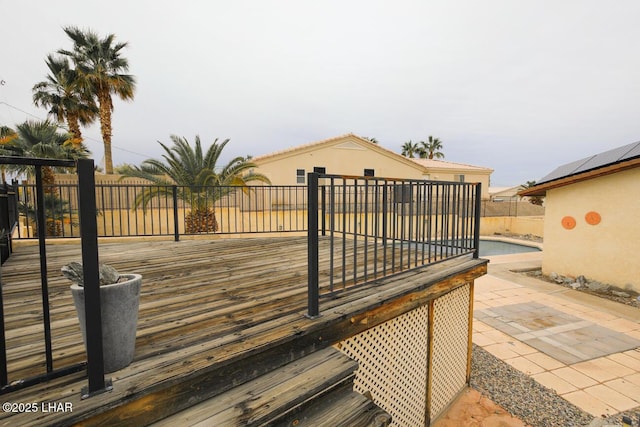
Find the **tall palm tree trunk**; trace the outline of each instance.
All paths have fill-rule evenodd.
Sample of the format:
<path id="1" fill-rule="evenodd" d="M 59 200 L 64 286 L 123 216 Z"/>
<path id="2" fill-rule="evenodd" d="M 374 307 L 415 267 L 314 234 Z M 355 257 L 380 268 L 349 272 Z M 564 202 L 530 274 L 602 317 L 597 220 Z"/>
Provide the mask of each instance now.
<path id="1" fill-rule="evenodd" d="M 82 136 L 79 121 L 78 114 L 67 112 L 67 121 L 69 128 L 69 132 L 72 136 L 72 142 L 77 149 L 82 142 Z"/>
<path id="2" fill-rule="evenodd" d="M 113 167 L 111 143 L 112 131 L 111 118 L 112 100 L 108 92 L 102 91 L 98 97 L 99 101 L 100 115 L 101 130 L 104 148 L 105 170 L 105 174 L 113 174 Z"/>
<path id="3" fill-rule="evenodd" d="M 42 169 L 42 175 L 43 191 L 45 195 L 51 195 L 45 199 L 45 220 L 46 236 L 58 236 L 62 235 L 62 221 L 58 218 L 52 217 L 50 212 L 46 211 L 50 209 L 53 210 L 53 206 L 47 206 L 49 202 L 57 199 L 57 194 L 55 186 L 55 174 L 54 169 L 48 166 L 44 166 Z"/>

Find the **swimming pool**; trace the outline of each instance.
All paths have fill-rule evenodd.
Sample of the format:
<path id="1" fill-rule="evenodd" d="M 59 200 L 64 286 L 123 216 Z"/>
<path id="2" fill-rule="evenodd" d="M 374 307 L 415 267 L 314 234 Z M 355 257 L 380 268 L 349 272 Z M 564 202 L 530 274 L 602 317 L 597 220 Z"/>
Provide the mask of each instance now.
<path id="1" fill-rule="evenodd" d="M 479 257 L 489 256 L 533 252 L 540 251 L 537 247 L 501 241 L 481 239 L 479 243 Z"/>

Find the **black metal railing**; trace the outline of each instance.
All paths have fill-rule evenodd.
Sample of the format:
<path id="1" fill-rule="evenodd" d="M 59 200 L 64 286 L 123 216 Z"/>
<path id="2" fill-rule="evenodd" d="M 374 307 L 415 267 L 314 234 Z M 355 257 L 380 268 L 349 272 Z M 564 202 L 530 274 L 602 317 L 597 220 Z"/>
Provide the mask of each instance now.
<path id="1" fill-rule="evenodd" d="M 12 252 L 12 235 L 18 224 L 17 184 L 17 182 L 13 182 L 12 185 L 5 183 L 0 184 L 0 260 L 2 264 L 7 260 Z"/>
<path id="2" fill-rule="evenodd" d="M 457 183 L 369 177 L 356 177 L 308 173 L 308 180 L 308 224 L 308 316 L 319 316 L 319 300 L 324 295 L 331 295 L 374 280 L 454 257 L 470 254 L 477 258 L 481 185 L 477 183 Z"/>
<path id="3" fill-rule="evenodd" d="M 178 241 L 180 235 L 207 234 L 213 233 L 220 234 L 291 232 L 305 232 L 307 228 L 306 205 L 306 186 L 252 186 L 246 187 L 228 186 L 195 187 L 121 184 L 123 185 L 96 185 L 97 223 L 99 237 L 173 236 Z M 78 185 L 57 184 L 46 187 L 46 193 L 50 195 L 45 201 L 48 237 L 78 237 L 80 232 L 78 221 Z M 35 239 L 35 184 L 21 184 L 17 189 L 20 206 L 19 212 L 21 221 L 16 235 L 20 239 Z"/>
<path id="4" fill-rule="evenodd" d="M 31 190 L 31 213 L 39 245 L 40 291 L 42 303 L 42 321 L 46 372 L 30 378 L 14 379 L 10 381 L 7 370 L 7 345 L 4 334 L 5 324 L 3 296 L 5 291 L 10 291 L 11 284 L 2 283 L 0 291 L 0 336 L 0 395 L 34 384 L 86 369 L 88 378 L 88 390 L 83 390 L 83 394 L 88 395 L 98 394 L 110 388 L 109 383 L 104 377 L 98 259 L 94 163 L 92 159 L 83 159 L 75 161 L 12 157 L 0 157 L 0 165 L 18 165 L 32 167 L 35 178 L 35 184 Z M 43 171 L 44 167 L 55 168 L 75 168 L 81 185 L 77 190 L 76 209 L 81 241 L 85 297 L 85 309 L 87 337 L 86 345 L 87 362 L 61 367 L 55 365 L 52 348 L 51 323 L 47 268 L 46 235 L 52 219 L 48 214 L 54 209 L 50 203 L 58 197 L 43 185 Z"/>

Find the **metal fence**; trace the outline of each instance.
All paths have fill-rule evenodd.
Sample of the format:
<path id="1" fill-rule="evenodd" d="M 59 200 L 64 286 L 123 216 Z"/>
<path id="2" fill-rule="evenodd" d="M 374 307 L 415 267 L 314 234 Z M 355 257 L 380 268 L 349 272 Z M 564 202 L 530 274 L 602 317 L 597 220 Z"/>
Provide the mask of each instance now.
<path id="1" fill-rule="evenodd" d="M 451 183 L 428 181 L 390 179 L 370 177 L 351 177 L 308 173 L 308 205 L 309 209 L 308 246 L 308 316 L 313 317 L 319 315 L 319 303 L 321 296 L 328 296 L 377 279 L 461 255 L 472 254 L 477 258 L 481 185 L 477 183 Z"/>
<path id="2" fill-rule="evenodd" d="M 544 206 L 534 204 L 527 198 L 523 199 L 518 197 L 499 200 L 501 199 L 491 200 L 482 200 L 480 212 L 481 217 L 508 217 L 531 216 L 543 216 L 545 211 Z"/>
<path id="3" fill-rule="evenodd" d="M 88 387 L 82 392 L 88 395 L 102 393 L 110 388 L 110 381 L 105 379 L 103 361 L 101 312 L 98 263 L 98 252 L 94 171 L 94 162 L 90 159 L 81 159 L 76 161 L 12 157 L 0 157 L 0 164 L 20 165 L 32 168 L 36 183 L 33 189 L 33 203 L 32 208 L 39 242 L 40 292 L 42 303 L 42 318 L 46 372 L 38 376 L 9 383 L 7 372 L 7 357 L 4 330 L 4 314 L 2 296 L 0 291 L 0 395 L 20 388 L 86 369 L 88 380 Z M 86 330 L 91 332 L 86 334 L 86 343 L 87 362 L 68 366 L 54 366 L 47 268 L 47 254 L 45 238 L 50 222 L 46 216 L 47 206 L 55 196 L 48 191 L 43 184 L 43 169 L 56 167 L 75 168 L 78 176 L 78 181 L 83 183 L 77 190 L 77 208 L 82 214 L 78 216 L 82 231 L 80 235 L 85 295 L 85 308 Z M 12 221 L 10 210 L 0 210 L 0 222 Z"/>
<path id="4" fill-rule="evenodd" d="M 174 236 L 176 240 L 182 235 L 207 234 L 213 233 L 224 234 L 283 232 L 303 232 L 307 230 L 306 211 L 306 186 L 254 186 L 244 187 L 230 186 L 198 187 L 116 184 L 105 185 L 96 185 L 96 198 L 98 233 L 100 237 L 151 236 Z M 45 213 L 47 224 L 47 237 L 79 237 L 77 185 L 60 184 L 45 187 Z M 35 214 L 35 185 L 23 184 L 17 187 L 20 222 L 15 236 L 20 239 L 37 238 Z"/>
<path id="5" fill-rule="evenodd" d="M 99 237 L 172 236 L 178 241 L 180 235 L 294 232 L 307 232 L 307 186 L 194 187 L 145 185 L 141 184 L 96 184 L 97 224 Z M 80 236 L 78 216 L 78 186 L 74 184 L 58 184 L 45 187 L 45 212 L 47 237 L 65 238 Z M 335 214 L 349 214 L 366 211 L 370 213 L 382 209 L 381 193 L 364 185 L 340 183 L 340 189 L 329 192 L 325 189 L 319 196 L 333 199 L 324 201 L 323 207 L 330 201 Z M 19 239 L 32 239 L 37 238 L 35 184 L 16 184 L 14 192 L 19 202 L 16 212 L 19 222 L 13 236 Z M 544 215 L 544 208 L 525 201 L 496 201 L 482 200 L 478 214 L 483 217 Z M 387 188 L 387 199 L 395 201 L 406 198 L 406 203 L 393 205 L 393 209 L 408 209 L 412 199 L 429 196 L 414 194 L 416 186 L 398 181 Z M 348 232 L 357 234 L 364 224 L 346 221 L 344 225 Z M 429 183 L 436 192 L 457 183 L 433 182 Z M 194 208 L 199 205 L 207 206 L 211 211 L 194 213 Z"/>
<path id="6" fill-rule="evenodd" d="M 0 210 L 3 214 L 0 217 L 0 263 L 4 263 L 8 258 L 12 251 L 12 242 L 11 237 L 18 223 L 18 211 L 16 187 L 15 181 L 12 186 L 6 183 L 0 184 Z"/>

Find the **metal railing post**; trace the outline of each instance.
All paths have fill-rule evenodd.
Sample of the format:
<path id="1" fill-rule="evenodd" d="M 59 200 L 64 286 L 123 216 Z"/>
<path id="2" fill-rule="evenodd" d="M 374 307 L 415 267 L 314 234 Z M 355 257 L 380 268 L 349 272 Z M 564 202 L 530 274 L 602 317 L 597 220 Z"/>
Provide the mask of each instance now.
<path id="1" fill-rule="evenodd" d="M 81 234 L 82 259 L 84 282 L 87 360 L 88 390 L 82 392 L 83 397 L 87 397 L 107 391 L 104 375 L 102 332 L 99 273 L 96 210 L 94 163 L 92 159 L 78 159 L 77 164 L 78 184 L 79 218 Z"/>
<path id="2" fill-rule="evenodd" d="M 45 201 L 42 174 L 42 165 L 35 165 L 36 195 L 36 205 L 37 229 L 39 245 L 41 280 L 41 288 L 43 312 L 43 321 L 45 340 L 46 368 L 48 373 L 53 371 L 52 348 L 51 340 L 50 319 L 48 285 L 46 249 L 46 228 Z"/>
<path id="3" fill-rule="evenodd" d="M 318 246 L 319 242 L 318 235 L 318 174 L 310 171 L 307 176 L 308 188 L 307 194 L 308 220 L 308 228 L 307 232 L 308 238 L 308 317 L 315 318 L 319 316 L 319 263 Z"/>
<path id="4" fill-rule="evenodd" d="M 178 213 L 178 209 L 177 186 L 173 184 L 172 189 L 173 212 L 174 226 L 174 241 L 179 241 L 179 234 Z"/>
<path id="5" fill-rule="evenodd" d="M 326 185 L 322 185 L 321 188 L 321 223 L 322 225 L 321 230 L 322 236 L 326 236 Z"/>
<path id="6" fill-rule="evenodd" d="M 474 251 L 473 258 L 479 258 L 479 252 L 480 230 L 480 222 L 481 196 L 482 192 L 481 191 L 482 187 L 481 183 L 477 183 L 475 190 L 475 204 L 474 227 Z"/>

